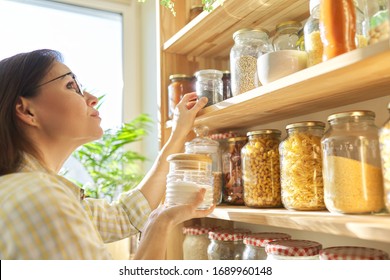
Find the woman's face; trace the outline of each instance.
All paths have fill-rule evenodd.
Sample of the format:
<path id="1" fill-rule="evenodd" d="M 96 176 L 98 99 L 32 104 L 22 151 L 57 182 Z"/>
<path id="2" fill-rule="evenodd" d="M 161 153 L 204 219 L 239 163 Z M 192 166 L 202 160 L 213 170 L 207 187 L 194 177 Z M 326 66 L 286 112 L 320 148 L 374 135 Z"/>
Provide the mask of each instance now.
<path id="1" fill-rule="evenodd" d="M 77 146 L 99 138 L 101 137 L 103 132 L 100 126 L 101 119 L 98 112 L 94 107 L 98 101 L 96 97 L 84 91 L 84 96 L 80 94 L 78 86 L 69 68 L 65 65 L 59 62 L 55 62 L 48 74 L 42 80 L 38 95 L 30 100 L 39 129 L 39 133 L 49 141 L 53 140 L 60 143 L 62 142 Z M 64 74 L 69 73 L 69 75 Z"/>

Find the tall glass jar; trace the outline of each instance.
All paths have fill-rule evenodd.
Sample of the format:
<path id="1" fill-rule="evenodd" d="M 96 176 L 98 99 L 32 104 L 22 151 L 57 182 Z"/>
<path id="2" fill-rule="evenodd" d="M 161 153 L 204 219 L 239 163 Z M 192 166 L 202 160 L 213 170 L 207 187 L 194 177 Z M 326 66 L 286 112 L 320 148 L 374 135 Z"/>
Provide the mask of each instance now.
<path id="1" fill-rule="evenodd" d="M 349 246 L 337 246 L 325 248 L 320 251 L 319 258 L 321 260 L 389 260 L 389 255 L 385 252 L 381 250 L 372 248 L 365 247 Z"/>
<path id="2" fill-rule="evenodd" d="M 390 212 L 390 116 L 380 130 L 379 135 L 380 148 L 382 164 L 382 168 L 384 184 L 384 188 L 385 204 L 388 211 Z M 390 112 L 390 104 L 389 102 L 388 106 L 389 114 Z"/>
<path id="3" fill-rule="evenodd" d="M 328 117 L 328 121 L 330 125 L 322 140 L 324 189 L 326 206 L 329 211 L 340 213 L 351 213 L 355 214 L 380 212 L 384 207 L 383 180 L 382 176 L 380 152 L 378 134 L 378 128 L 374 125 L 375 113 L 371 111 L 361 110 L 359 111 L 351 111 L 333 114 Z"/>
<path id="4" fill-rule="evenodd" d="M 168 86 L 168 99 L 169 103 L 168 118 L 172 119 L 176 105 L 178 104 L 184 95 L 184 94 L 189 93 L 195 91 L 194 86 L 193 77 L 188 75 L 182 74 L 174 74 L 169 76 L 170 81 L 171 81 L 169 85 Z"/>
<path id="5" fill-rule="evenodd" d="M 248 230 L 232 229 L 230 230 L 222 230 L 210 231 L 209 234 L 210 244 L 207 251 L 209 260 L 241 260 L 245 246 L 243 242 L 244 235 L 251 232 Z"/>
<path id="6" fill-rule="evenodd" d="M 207 249 L 210 243 L 208 236 L 208 234 L 211 229 L 206 227 L 196 226 L 190 226 L 186 227 L 183 227 L 183 233 L 185 236 L 183 243 L 183 260 L 208 260 Z"/>
<path id="7" fill-rule="evenodd" d="M 202 97 L 207 97 L 208 101 L 205 107 L 210 106 L 219 102 L 223 101 L 223 85 L 222 78 L 223 74 L 220 70 L 208 69 L 206 70 L 201 70 L 195 73 L 196 81 L 196 92 L 199 98 Z"/>
<path id="8" fill-rule="evenodd" d="M 321 137 L 323 136 L 325 125 L 323 122 L 313 121 L 306 121 L 290 124 L 286 126 L 287 133 L 287 137 L 281 142 L 279 151 L 281 159 L 281 189 L 282 201 L 285 208 L 292 210 L 321 210 L 325 209 L 322 169 Z"/>
<path id="9" fill-rule="evenodd" d="M 212 160 L 212 165 L 211 169 L 213 180 L 213 200 L 216 205 L 221 203 L 222 199 L 222 177 L 221 156 L 219 148 L 219 142 L 215 141 L 208 138 L 208 134 L 209 130 L 207 126 L 198 126 L 194 128 L 196 136 L 192 141 L 185 143 L 185 153 L 190 154 L 201 154 L 208 155 Z"/>
<path id="10" fill-rule="evenodd" d="M 245 248 L 243 254 L 243 260 L 267 260 L 267 253 L 265 252 L 265 248 L 266 244 L 273 241 L 280 240 L 291 239 L 291 236 L 289 234 L 274 232 L 261 232 L 257 233 L 252 233 L 244 236 L 243 243 L 245 244 Z"/>
<path id="11" fill-rule="evenodd" d="M 168 205 L 176 205 L 187 204 L 194 201 L 200 188 L 205 188 L 206 192 L 204 200 L 198 207 L 198 209 L 208 209 L 213 203 L 213 179 L 211 171 L 211 158 L 206 155 L 200 155 L 179 153 L 168 156 L 167 160 L 169 163 L 169 172 L 167 176 L 167 181 L 165 203 Z"/>
<path id="12" fill-rule="evenodd" d="M 267 260 L 319 260 L 319 253 L 322 248 L 322 244 L 318 242 L 309 240 L 290 239 L 286 240 L 278 240 L 267 243 L 265 248 L 267 255 Z"/>
<path id="13" fill-rule="evenodd" d="M 298 34 L 301 28 L 302 28 L 302 24 L 298 21 L 287 21 L 281 23 L 276 26 L 276 33 L 272 41 L 273 47 L 275 51 L 282 50 L 298 50 L 298 45 L 297 43 L 299 39 L 299 35 Z"/>
<path id="14" fill-rule="evenodd" d="M 242 174 L 241 154 L 241 150 L 247 142 L 247 137 L 234 137 L 228 139 L 228 148 L 226 152 L 222 155 L 222 160 L 223 180 L 224 184 L 223 189 L 223 201 L 229 204 L 240 205 L 244 204 L 243 196 L 244 190 Z"/>
<path id="15" fill-rule="evenodd" d="M 247 133 L 249 140 L 242 150 L 241 153 L 243 168 L 244 190 L 244 201 L 246 206 L 253 207 L 281 207 L 280 166 L 278 146 L 279 146 L 281 131 L 274 129 L 263 129 L 261 130 L 253 131 Z"/>
<path id="16" fill-rule="evenodd" d="M 261 84 L 258 78 L 257 69 L 257 58 L 261 55 L 272 50 L 269 40 L 269 34 L 267 30 L 263 29 L 242 29 L 237 31 L 233 34 L 234 44 L 231 50 L 230 55 L 231 86 L 233 96 L 241 94 L 260 86 Z"/>

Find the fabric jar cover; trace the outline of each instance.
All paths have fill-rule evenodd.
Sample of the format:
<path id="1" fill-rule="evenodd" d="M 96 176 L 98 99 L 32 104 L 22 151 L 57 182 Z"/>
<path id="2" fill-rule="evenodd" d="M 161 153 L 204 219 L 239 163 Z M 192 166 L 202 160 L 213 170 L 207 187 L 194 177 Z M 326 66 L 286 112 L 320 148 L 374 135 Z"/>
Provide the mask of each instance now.
<path id="1" fill-rule="evenodd" d="M 209 239 L 221 241 L 236 241 L 243 240 L 244 236 L 247 234 L 251 233 L 251 231 L 246 229 L 221 229 L 223 230 L 210 231 L 209 234 Z"/>
<path id="2" fill-rule="evenodd" d="M 323 246 L 319 243 L 314 241 L 306 240 L 289 239 L 287 240 L 278 240 L 270 242 L 266 245 L 265 250 L 269 254 L 287 256 L 311 256 L 318 255 Z"/>
<path id="3" fill-rule="evenodd" d="M 329 247 L 324 249 L 320 251 L 320 259 L 323 260 L 385 260 L 389 259 L 389 255 L 384 251 L 372 248 L 353 246 L 337 246 L 333 247 Z"/>
<path id="4" fill-rule="evenodd" d="M 247 245 L 249 245 L 261 247 L 265 247 L 266 244 L 273 241 L 291 239 L 291 237 L 289 234 L 276 232 L 257 232 L 259 233 L 254 233 L 244 236 L 243 243 Z"/>
<path id="5" fill-rule="evenodd" d="M 185 226 L 187 227 L 183 227 L 183 234 L 194 235 L 198 235 L 207 234 L 211 231 L 216 229 L 215 227 L 211 228 L 212 227 L 193 226 Z"/>

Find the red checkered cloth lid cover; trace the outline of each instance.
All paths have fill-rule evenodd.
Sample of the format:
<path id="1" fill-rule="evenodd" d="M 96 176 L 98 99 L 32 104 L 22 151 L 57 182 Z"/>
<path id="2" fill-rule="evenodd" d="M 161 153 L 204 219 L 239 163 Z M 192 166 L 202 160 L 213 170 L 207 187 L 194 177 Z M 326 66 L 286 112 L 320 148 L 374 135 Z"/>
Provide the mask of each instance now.
<path id="1" fill-rule="evenodd" d="M 245 236 L 244 235 L 243 242 L 244 244 L 261 247 L 265 247 L 266 244 L 272 241 L 288 239 L 291 239 L 291 236 L 289 234 L 276 232 L 259 232 L 257 233 L 252 233 Z"/>
<path id="2" fill-rule="evenodd" d="M 372 248 L 353 246 L 337 246 L 325 248 L 320 251 L 320 259 L 325 260 L 389 260 L 389 255 L 384 251 Z"/>
<path id="3" fill-rule="evenodd" d="M 278 240 L 270 242 L 266 245 L 265 250 L 268 254 L 278 255 L 285 256 L 313 256 L 318 255 L 323 246 L 319 243 L 314 241 L 306 240 L 288 239 L 290 240 Z"/>

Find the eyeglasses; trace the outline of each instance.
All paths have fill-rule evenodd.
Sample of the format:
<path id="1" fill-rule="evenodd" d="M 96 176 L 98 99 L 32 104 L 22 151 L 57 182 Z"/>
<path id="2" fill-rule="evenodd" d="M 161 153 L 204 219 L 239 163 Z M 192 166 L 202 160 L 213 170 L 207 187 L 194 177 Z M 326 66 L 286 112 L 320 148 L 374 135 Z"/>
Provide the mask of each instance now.
<path id="1" fill-rule="evenodd" d="M 79 95 L 84 96 L 83 89 L 82 91 L 82 86 L 77 79 L 74 73 L 70 72 L 67 73 L 62 75 L 48 81 L 44 83 L 37 86 L 36 88 L 38 88 L 52 82 L 62 78 L 69 75 L 70 76 L 71 76 L 74 81 L 77 88 L 76 89 L 76 93 L 81 94 Z"/>

